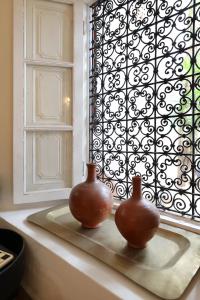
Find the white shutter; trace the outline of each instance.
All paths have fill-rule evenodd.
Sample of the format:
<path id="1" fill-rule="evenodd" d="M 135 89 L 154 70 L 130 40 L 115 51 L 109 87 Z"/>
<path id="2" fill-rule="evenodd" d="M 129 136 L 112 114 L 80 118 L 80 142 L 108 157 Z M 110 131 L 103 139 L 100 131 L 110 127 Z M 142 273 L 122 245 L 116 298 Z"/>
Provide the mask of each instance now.
<path id="1" fill-rule="evenodd" d="M 62 3 L 54 1 L 25 0 L 24 4 L 22 0 L 15 0 L 15 24 L 19 24 L 19 29 L 15 36 L 14 44 L 24 44 L 24 52 L 21 47 L 14 55 L 15 62 L 14 80 L 14 128 L 14 151 L 14 202 L 18 203 L 62 199 L 67 197 L 73 184 L 81 180 L 82 164 L 83 159 L 81 154 L 82 144 L 82 134 L 81 129 L 83 102 L 80 96 L 83 91 L 80 83 L 73 79 L 76 77 L 83 80 L 83 52 L 80 46 L 83 40 L 80 22 L 74 26 L 73 21 L 74 16 L 83 19 L 83 5 Z M 23 88 L 16 85 L 17 72 L 23 74 Z M 77 121 L 75 111 L 78 111 L 79 121 Z M 24 14 L 24 24 L 20 19 Z M 20 53 L 24 53 L 22 59 Z"/>

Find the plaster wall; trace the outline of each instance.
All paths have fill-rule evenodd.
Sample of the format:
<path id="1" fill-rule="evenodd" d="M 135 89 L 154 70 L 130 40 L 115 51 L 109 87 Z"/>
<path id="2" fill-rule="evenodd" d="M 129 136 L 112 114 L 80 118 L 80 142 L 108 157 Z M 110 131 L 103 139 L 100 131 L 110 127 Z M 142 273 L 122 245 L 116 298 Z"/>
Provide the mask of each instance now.
<path id="1" fill-rule="evenodd" d="M 13 174 L 12 165 L 12 131 L 13 121 L 12 123 L 13 106 L 12 104 L 13 100 L 12 96 L 13 90 L 13 78 L 12 80 L 13 72 L 13 50 L 12 52 L 13 44 L 13 0 L 0 0 L 0 210 L 12 206 L 13 191 L 12 186 L 12 172 Z"/>

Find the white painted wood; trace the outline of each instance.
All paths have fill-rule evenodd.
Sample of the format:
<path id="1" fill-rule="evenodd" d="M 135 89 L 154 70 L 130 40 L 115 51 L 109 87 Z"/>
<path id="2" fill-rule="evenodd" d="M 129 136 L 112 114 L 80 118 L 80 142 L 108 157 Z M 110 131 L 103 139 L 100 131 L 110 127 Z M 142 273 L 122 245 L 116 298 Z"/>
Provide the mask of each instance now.
<path id="1" fill-rule="evenodd" d="M 88 6 L 94 3 L 96 1 L 92 0 L 49 0 L 52 2 L 59 3 L 64 4 L 62 3 L 69 4 L 73 4 L 82 2 L 84 4 Z M 42 0 L 45 1 L 50 1 L 48 0 Z"/>
<path id="2" fill-rule="evenodd" d="M 47 60 L 43 61 L 39 60 L 26 59 L 24 60 L 26 64 L 26 65 L 30 65 L 43 66 L 55 67 L 66 68 L 71 68 L 75 65 L 73 63 L 61 61 Z"/>
<path id="3" fill-rule="evenodd" d="M 73 62 L 73 9 L 72 5 L 66 4 L 53 3 L 50 1 L 43 1 L 27 0 L 27 16 L 26 21 L 27 27 L 26 34 L 27 48 L 26 57 L 32 59 L 48 60 L 51 59 L 61 61 Z"/>
<path id="4" fill-rule="evenodd" d="M 63 199 L 69 196 L 70 188 L 72 185 L 82 180 L 82 162 L 86 160 L 85 155 L 82 150 L 83 146 L 83 142 L 86 138 L 86 126 L 83 119 L 83 108 L 85 99 L 83 93 L 83 71 L 83 61 L 84 57 L 83 52 L 83 11 L 87 8 L 82 0 L 78 1 L 58 1 L 14 0 L 14 48 L 19 50 L 14 52 L 14 169 L 14 203 L 25 203 Z M 66 25 L 66 20 L 60 23 L 52 10 L 42 24 L 37 27 L 38 11 L 36 13 L 37 16 L 31 17 L 30 8 L 33 8 L 33 2 L 42 5 L 42 10 L 50 4 L 51 8 L 56 6 L 57 10 L 56 14 L 61 14 L 61 20 L 66 7 L 65 3 L 73 3 L 73 17 L 76 21 L 70 35 L 73 35 L 74 43 L 72 41 L 74 62 L 66 59 L 64 50 L 70 48 L 63 38 L 60 42 L 60 48 L 52 48 L 50 53 L 45 47 L 51 41 L 45 42 L 45 46 L 41 42 L 41 36 L 46 34 L 45 29 L 41 33 L 41 27 L 46 27 L 45 23 L 57 22 L 57 28 L 62 25 Z M 55 136 L 63 136 L 72 135 L 73 143 L 72 141 L 73 151 L 70 146 L 69 137 L 67 143 L 62 142 L 63 138 L 58 142 L 52 139 L 42 138 L 42 143 L 35 137 L 35 144 L 40 145 L 39 150 L 37 146 L 33 147 L 33 136 L 46 136 L 51 133 Z M 58 171 L 61 164 L 66 169 L 62 172 Z M 52 103 L 55 97 L 59 99 L 58 103 Z M 73 77 L 73 94 L 69 86 L 72 85 L 72 79 Z M 69 29 L 64 28 L 65 33 L 70 33 Z M 59 147 L 63 147 L 61 152 L 57 151 Z M 31 34 L 23 35 L 26 30 Z M 70 80 L 66 80 L 66 76 L 71 77 Z M 40 162 L 41 169 L 37 164 L 39 160 Z M 29 11 L 27 19 L 25 13 Z M 66 156 L 66 152 L 68 152 L 68 162 Z M 42 55 L 37 50 L 42 50 Z M 25 18 L 25 22 L 23 22 L 23 14 Z M 30 28 L 30 22 L 34 23 Z M 70 115 L 74 117 L 70 121 Z M 74 171 L 69 173 L 70 168 Z M 71 105 L 70 109 L 65 107 Z M 29 32 L 31 27 L 33 32 Z M 28 25 L 27 27 L 26 20 L 28 20 Z M 47 161 L 52 162 L 48 165 Z M 29 38 L 32 34 L 32 40 Z M 51 159 L 54 155 L 55 159 Z M 63 183 L 65 179 L 65 186 Z M 72 71 L 71 75 L 68 74 Z M 46 172 L 40 172 L 42 170 Z"/>
<path id="5" fill-rule="evenodd" d="M 26 72 L 27 76 L 26 78 L 27 82 L 26 95 L 26 124 L 29 125 L 41 125 L 46 124 L 53 125 L 51 124 L 62 125 L 72 125 L 72 100 L 73 102 L 72 93 L 72 69 L 57 68 L 53 68 L 37 66 L 32 67 L 28 66 Z"/>
<path id="6" fill-rule="evenodd" d="M 88 81 L 89 75 L 89 44 L 90 30 L 89 26 L 85 26 L 86 28 L 85 33 L 83 37 L 84 47 L 84 60 L 83 58 L 84 64 L 83 68 L 84 72 L 84 78 L 83 82 L 84 82 L 83 88 L 84 98 L 84 107 L 83 111 L 84 117 L 84 126 L 85 124 L 84 131 L 86 132 L 86 136 L 83 140 L 83 148 L 85 161 L 84 162 L 84 169 L 83 176 L 87 176 L 86 171 L 87 170 L 86 166 L 86 162 L 89 162 L 89 125 L 88 127 L 89 121 L 89 100 L 88 102 L 89 96 L 89 79 Z M 84 24 L 89 24 L 90 18 L 90 12 L 89 7 L 90 6 L 86 5 L 84 11 Z"/>
<path id="7" fill-rule="evenodd" d="M 61 131 L 59 132 L 66 131 L 72 131 L 73 129 L 73 127 L 71 126 L 61 126 L 57 125 L 51 126 L 48 125 L 44 126 L 46 125 L 41 126 L 41 125 L 39 126 L 35 125 L 33 126 L 26 126 L 24 127 L 24 131 L 35 131 L 33 132 L 42 131 Z"/>
<path id="8" fill-rule="evenodd" d="M 63 188 L 71 188 L 72 158 L 72 150 L 71 133 L 49 132 L 41 132 L 37 133 L 33 132 L 31 133 L 27 133 L 27 145 L 26 152 L 27 150 L 26 160 L 27 158 L 26 166 L 26 191 L 30 191 L 49 190 Z"/>
<path id="9" fill-rule="evenodd" d="M 34 125 L 39 126 L 46 124 L 52 127 L 55 125 L 72 125 L 72 70 L 63 68 L 42 66 L 35 65 L 26 67 L 26 73 L 25 84 L 26 88 L 25 101 L 26 115 L 25 119 L 28 126 Z M 63 5 L 49 2 L 30 0 L 26 0 L 26 56 L 32 59 L 44 61 L 57 60 L 61 62 L 67 57 L 66 61 L 72 59 L 72 46 L 73 42 L 71 30 L 72 24 L 72 5 Z M 25 128 L 25 149 L 24 188 L 25 192 L 48 190 L 71 187 L 72 170 L 71 169 L 72 152 L 71 145 L 71 137 L 64 142 L 64 133 L 54 132 L 27 133 Z"/>
<path id="10" fill-rule="evenodd" d="M 83 100 L 84 94 L 83 88 L 84 76 L 83 64 L 84 56 L 83 52 L 84 47 L 83 32 L 83 19 L 84 5 L 82 1 L 74 2 L 74 20 L 76 20 L 74 23 L 74 75 L 73 73 L 74 80 L 73 93 L 74 97 L 73 122 L 74 131 L 73 132 L 73 149 L 81 149 L 81 151 L 73 151 L 73 185 L 75 185 L 81 181 L 82 181 L 82 175 L 80 171 L 82 164 L 83 160 L 84 160 L 82 151 L 83 147 L 83 141 L 86 137 L 86 133 L 83 129 L 83 114 L 84 98 Z"/>

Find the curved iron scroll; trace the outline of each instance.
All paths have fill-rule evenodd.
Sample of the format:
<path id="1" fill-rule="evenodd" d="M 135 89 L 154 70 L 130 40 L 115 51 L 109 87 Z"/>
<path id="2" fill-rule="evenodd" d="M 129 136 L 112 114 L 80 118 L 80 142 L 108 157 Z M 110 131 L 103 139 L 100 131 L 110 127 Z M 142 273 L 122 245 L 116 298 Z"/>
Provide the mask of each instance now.
<path id="1" fill-rule="evenodd" d="M 131 180 L 133 175 L 142 175 L 143 181 L 143 193 L 146 198 L 155 203 L 158 208 L 191 217 L 195 220 L 200 220 L 200 0 L 139 0 L 135 1 L 119 0 L 96 1 L 91 7 L 90 74 L 90 159 L 97 163 L 98 175 L 100 179 L 110 186 L 116 198 L 121 200 L 128 197 L 131 192 Z"/>

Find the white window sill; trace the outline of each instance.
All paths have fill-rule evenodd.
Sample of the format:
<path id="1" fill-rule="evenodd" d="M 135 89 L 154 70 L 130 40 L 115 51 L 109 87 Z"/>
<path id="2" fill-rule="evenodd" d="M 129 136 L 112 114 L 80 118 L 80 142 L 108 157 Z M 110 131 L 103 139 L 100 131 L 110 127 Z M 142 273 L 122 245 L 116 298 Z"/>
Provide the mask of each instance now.
<path id="1" fill-rule="evenodd" d="M 26 217 L 31 214 L 43 209 L 33 209 L 14 211 L 1 212 L 0 227 L 9 228 L 17 231 L 26 239 L 26 272 L 23 281 L 23 286 L 34 300 L 56 300 L 54 299 L 65 300 L 72 299 L 77 300 L 81 299 L 94 300 L 155 300 L 160 298 L 153 295 L 144 289 L 133 283 L 122 275 L 75 247 L 40 228 L 31 224 L 26 221 Z M 195 300 L 199 299 L 200 291 L 200 271 L 199 271 L 186 291 L 180 300 Z"/>

